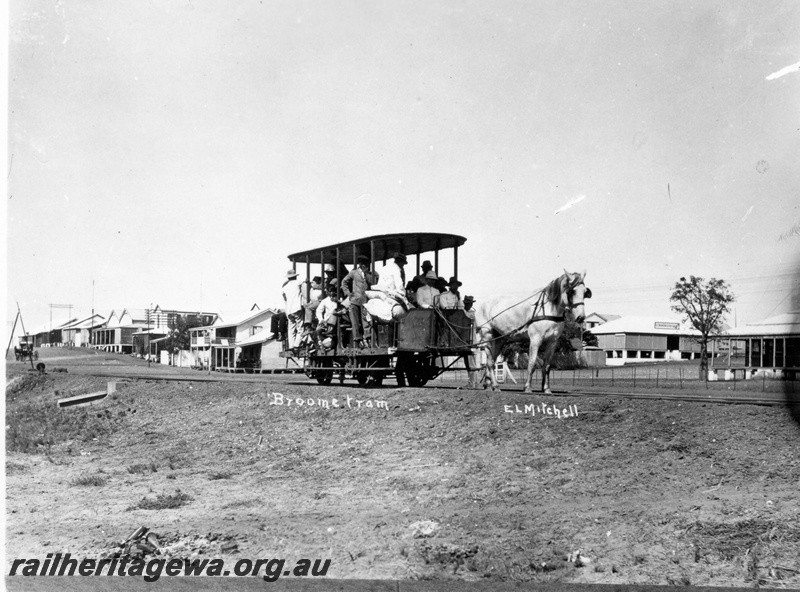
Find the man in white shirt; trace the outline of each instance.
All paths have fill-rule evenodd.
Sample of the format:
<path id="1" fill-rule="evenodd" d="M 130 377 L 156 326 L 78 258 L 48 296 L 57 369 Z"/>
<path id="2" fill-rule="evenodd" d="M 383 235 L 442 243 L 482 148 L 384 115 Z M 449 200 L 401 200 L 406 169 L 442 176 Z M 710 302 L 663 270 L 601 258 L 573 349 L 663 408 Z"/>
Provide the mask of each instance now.
<path id="1" fill-rule="evenodd" d="M 402 253 L 396 252 L 393 257 L 393 261 L 386 264 L 379 273 L 379 280 L 374 289 L 380 290 L 391 296 L 399 296 L 405 299 L 405 273 L 403 268 L 407 262 L 406 256 Z"/>
<path id="2" fill-rule="evenodd" d="M 337 326 L 339 316 L 333 314 L 342 306 L 336 295 L 337 291 L 334 285 L 328 291 L 328 296 L 322 300 L 316 310 L 316 316 L 318 324 L 314 332 L 314 341 L 318 344 L 322 334 L 332 331 Z"/>
<path id="3" fill-rule="evenodd" d="M 427 273 L 420 277 L 424 285 L 417 289 L 415 296 L 417 307 L 424 309 L 433 308 L 435 300 L 440 294 L 438 289 L 434 288 L 432 284 L 436 281 L 437 277 L 434 271 L 428 271 Z"/>
<path id="4" fill-rule="evenodd" d="M 440 294 L 435 300 L 435 306 L 442 309 L 454 309 L 462 307 L 457 289 L 463 284 L 454 277 L 451 277 L 448 283 L 448 290 Z"/>
<path id="5" fill-rule="evenodd" d="M 303 317 L 303 307 L 305 303 L 305 295 L 303 293 L 301 284 L 297 280 L 299 274 L 294 270 L 289 270 L 286 275 L 287 279 L 282 288 L 283 296 L 286 306 L 285 314 L 286 313 L 288 326 L 287 335 L 288 347 L 292 349 L 298 347 L 302 333 Z"/>

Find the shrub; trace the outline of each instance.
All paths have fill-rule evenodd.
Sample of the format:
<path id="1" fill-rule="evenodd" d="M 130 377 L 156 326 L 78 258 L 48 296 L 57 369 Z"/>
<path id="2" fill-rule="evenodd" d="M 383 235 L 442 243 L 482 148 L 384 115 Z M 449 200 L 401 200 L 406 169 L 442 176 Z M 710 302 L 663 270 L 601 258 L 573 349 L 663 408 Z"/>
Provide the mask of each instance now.
<path id="1" fill-rule="evenodd" d="M 149 510 L 175 509 L 183 506 L 195 499 L 177 489 L 175 494 L 158 494 L 155 499 L 142 498 L 137 504 L 128 508 L 128 510 L 136 509 Z"/>
<path id="2" fill-rule="evenodd" d="M 98 487 L 106 485 L 107 480 L 104 476 L 97 474 L 93 475 L 87 475 L 79 477 L 75 479 L 71 482 L 71 485 L 76 486 L 96 486 Z"/>

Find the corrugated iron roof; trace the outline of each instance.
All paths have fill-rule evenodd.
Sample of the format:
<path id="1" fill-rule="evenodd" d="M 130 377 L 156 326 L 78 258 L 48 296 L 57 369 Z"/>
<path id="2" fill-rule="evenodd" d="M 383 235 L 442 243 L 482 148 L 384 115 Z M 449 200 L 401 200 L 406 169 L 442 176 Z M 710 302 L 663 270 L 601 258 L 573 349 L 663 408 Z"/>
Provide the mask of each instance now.
<path id="1" fill-rule="evenodd" d="M 608 334 L 619 334 L 623 333 L 636 334 L 679 335 L 689 335 L 696 336 L 700 334 L 696 329 L 683 323 L 680 318 L 667 316 L 661 317 L 639 316 L 624 316 L 615 320 L 604 323 L 595 327 L 590 330 L 593 335 Z"/>
<path id="2" fill-rule="evenodd" d="M 274 334 L 267 330 L 263 330 L 243 340 L 236 342 L 236 346 L 241 347 L 263 343 L 270 340 L 274 339 Z"/>
<path id="3" fill-rule="evenodd" d="M 235 327 L 260 316 L 265 316 L 272 314 L 276 314 L 276 310 L 269 308 L 268 309 L 253 311 L 249 311 L 235 315 L 231 315 L 229 318 L 235 319 L 231 322 L 222 323 L 204 327 L 196 327 L 189 330 L 193 331 L 209 329 L 217 329 L 231 327 Z"/>
<path id="4" fill-rule="evenodd" d="M 741 327 L 733 328 L 726 331 L 724 335 L 733 337 L 736 336 L 781 335 L 800 335 L 800 312 L 788 312 L 770 317 L 758 323 L 749 323 Z"/>

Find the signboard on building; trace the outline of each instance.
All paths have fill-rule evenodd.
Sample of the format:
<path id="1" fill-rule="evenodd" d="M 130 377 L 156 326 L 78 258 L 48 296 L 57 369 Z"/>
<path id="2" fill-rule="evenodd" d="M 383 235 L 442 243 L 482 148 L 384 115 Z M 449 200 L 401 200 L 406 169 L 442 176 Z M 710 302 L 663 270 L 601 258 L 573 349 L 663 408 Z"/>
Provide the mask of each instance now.
<path id="1" fill-rule="evenodd" d="M 662 322 L 654 322 L 654 328 L 656 329 L 679 330 L 680 326 L 680 323 Z"/>

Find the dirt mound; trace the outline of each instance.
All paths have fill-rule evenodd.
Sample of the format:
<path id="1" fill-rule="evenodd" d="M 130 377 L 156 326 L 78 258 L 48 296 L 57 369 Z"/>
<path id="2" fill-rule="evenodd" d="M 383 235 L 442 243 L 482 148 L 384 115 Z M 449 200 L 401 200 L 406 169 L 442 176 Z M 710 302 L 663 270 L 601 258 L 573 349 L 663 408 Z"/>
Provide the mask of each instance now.
<path id="1" fill-rule="evenodd" d="M 798 533 L 800 466 L 795 450 L 800 432 L 784 408 L 581 396 L 579 392 L 551 396 L 445 389 L 323 387 L 296 377 L 277 377 L 258 383 L 137 382 L 85 410 L 60 410 L 75 430 L 50 439 L 46 454 L 11 452 L 7 462 L 7 556 L 42 556 L 55 550 L 98 557 L 143 524 L 157 532 L 161 549 L 168 557 L 219 556 L 229 558 L 331 558 L 329 577 L 740 586 L 753 584 L 796 587 L 800 582 L 800 537 Z M 8 405 L 9 422 L 34 403 L 51 404 L 53 395 L 31 382 L 32 391 L 18 391 Z M 71 388 L 67 374 L 44 386 L 52 391 Z"/>

